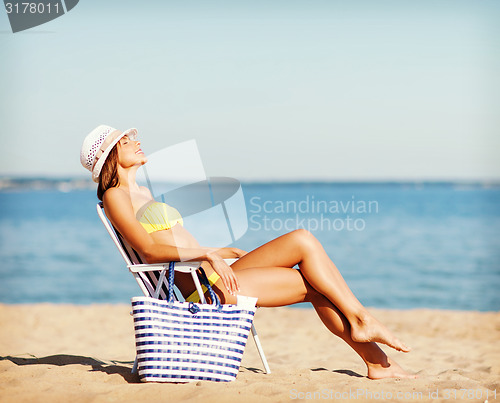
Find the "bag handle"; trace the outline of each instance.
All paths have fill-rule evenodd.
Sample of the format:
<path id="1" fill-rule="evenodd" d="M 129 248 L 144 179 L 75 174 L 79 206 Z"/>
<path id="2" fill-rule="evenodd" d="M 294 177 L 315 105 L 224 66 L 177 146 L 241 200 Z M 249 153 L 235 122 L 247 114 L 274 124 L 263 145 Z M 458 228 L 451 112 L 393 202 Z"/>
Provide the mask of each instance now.
<path id="1" fill-rule="evenodd" d="M 169 305 L 174 302 L 174 282 L 175 262 L 171 261 L 169 264 L 169 269 L 168 281 L 169 283 L 168 288 L 169 296 L 168 294 L 168 299 Z"/>
<path id="2" fill-rule="evenodd" d="M 204 270 L 202 267 L 199 267 L 200 273 L 200 277 L 199 275 L 202 284 L 206 286 L 210 294 L 211 300 L 212 300 L 212 304 L 216 306 L 219 311 L 222 309 L 222 305 L 219 298 L 215 292 L 213 290 L 211 286 Z"/>
<path id="3" fill-rule="evenodd" d="M 212 305 L 216 306 L 219 311 L 223 308 L 219 298 L 213 290 L 209 282 L 205 272 L 203 268 L 199 267 L 200 274 L 199 277 L 203 285 L 205 285 L 209 292 L 212 301 Z M 169 270 L 168 279 L 169 285 L 168 289 L 169 289 L 168 303 L 171 304 L 174 302 L 174 288 L 175 266 L 175 262 L 169 262 Z"/>

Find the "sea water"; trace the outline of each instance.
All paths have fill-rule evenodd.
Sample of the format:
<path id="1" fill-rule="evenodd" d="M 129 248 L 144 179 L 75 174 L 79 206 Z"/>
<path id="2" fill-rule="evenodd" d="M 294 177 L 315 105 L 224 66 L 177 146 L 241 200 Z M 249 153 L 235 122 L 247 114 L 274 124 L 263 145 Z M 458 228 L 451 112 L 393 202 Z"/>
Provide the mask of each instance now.
<path id="1" fill-rule="evenodd" d="M 365 306 L 393 309 L 432 308 L 462 310 L 496 311 L 500 309 L 500 188 L 478 184 L 428 183 L 417 184 L 409 183 L 243 183 L 248 225 L 247 232 L 232 245 L 249 251 L 278 236 L 298 228 L 307 229 L 316 236 L 353 291 Z M 38 303 L 43 302 L 85 304 L 96 303 L 128 303 L 131 297 L 140 295 L 140 291 L 96 214 L 97 199 L 94 190 L 28 190 L 0 191 L 0 303 Z"/>

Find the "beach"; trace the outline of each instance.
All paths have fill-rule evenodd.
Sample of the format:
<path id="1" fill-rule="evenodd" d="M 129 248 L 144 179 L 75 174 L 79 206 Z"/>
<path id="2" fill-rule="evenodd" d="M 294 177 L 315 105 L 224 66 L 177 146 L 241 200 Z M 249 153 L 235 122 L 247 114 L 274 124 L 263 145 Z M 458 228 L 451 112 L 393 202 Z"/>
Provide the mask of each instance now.
<path id="1" fill-rule="evenodd" d="M 366 378 L 366 369 L 360 358 L 342 341 L 328 332 L 312 309 L 262 308 L 257 311 L 255 323 L 272 371 L 265 375 L 253 339 L 249 339 L 237 379 L 229 383 L 198 382 L 182 384 L 142 383 L 137 375 L 131 373 L 135 352 L 131 306 L 98 304 L 91 305 L 39 304 L 13 305 L 1 304 L 0 312 L 0 402 L 133 402 L 137 401 L 170 402 L 273 402 L 330 400 L 343 401 L 423 401 L 446 402 L 454 401 L 485 402 L 500 401 L 500 312 L 453 311 L 421 309 L 399 311 L 393 310 L 370 309 L 372 314 L 414 349 L 408 354 L 383 349 L 404 368 L 418 375 L 417 379 L 389 379 L 373 381 Z"/>

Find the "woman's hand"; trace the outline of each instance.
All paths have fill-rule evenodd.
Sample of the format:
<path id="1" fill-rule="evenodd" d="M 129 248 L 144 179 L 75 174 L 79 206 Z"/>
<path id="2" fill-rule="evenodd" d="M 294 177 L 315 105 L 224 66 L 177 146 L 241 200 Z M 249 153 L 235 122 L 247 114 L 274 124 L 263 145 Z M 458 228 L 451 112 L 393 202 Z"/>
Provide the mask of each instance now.
<path id="1" fill-rule="evenodd" d="M 231 295 L 235 295 L 240 290 L 238 281 L 236 276 L 234 272 L 230 266 L 222 259 L 224 259 L 219 253 L 215 252 L 211 252 L 207 254 L 207 259 L 216 273 L 220 276 L 222 280 L 224 285 L 228 291 Z M 232 249 L 231 247 L 226 249 Z"/>

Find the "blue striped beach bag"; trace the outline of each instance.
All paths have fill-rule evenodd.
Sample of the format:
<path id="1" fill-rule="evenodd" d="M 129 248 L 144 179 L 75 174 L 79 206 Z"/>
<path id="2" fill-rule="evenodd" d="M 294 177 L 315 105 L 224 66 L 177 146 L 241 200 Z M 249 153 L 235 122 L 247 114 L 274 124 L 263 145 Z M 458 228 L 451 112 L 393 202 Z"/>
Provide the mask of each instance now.
<path id="1" fill-rule="evenodd" d="M 174 275 L 173 264 L 169 270 L 169 300 L 160 300 L 149 297 L 133 297 L 132 302 L 139 375 L 142 381 L 165 382 L 188 382 L 201 380 L 214 381 L 231 381 L 236 378 L 257 307 L 242 309 L 236 305 L 222 305 L 219 299 L 210 286 L 205 274 L 201 269 L 201 280 L 210 292 L 212 304 L 205 304 L 175 301 L 173 293 Z"/>

